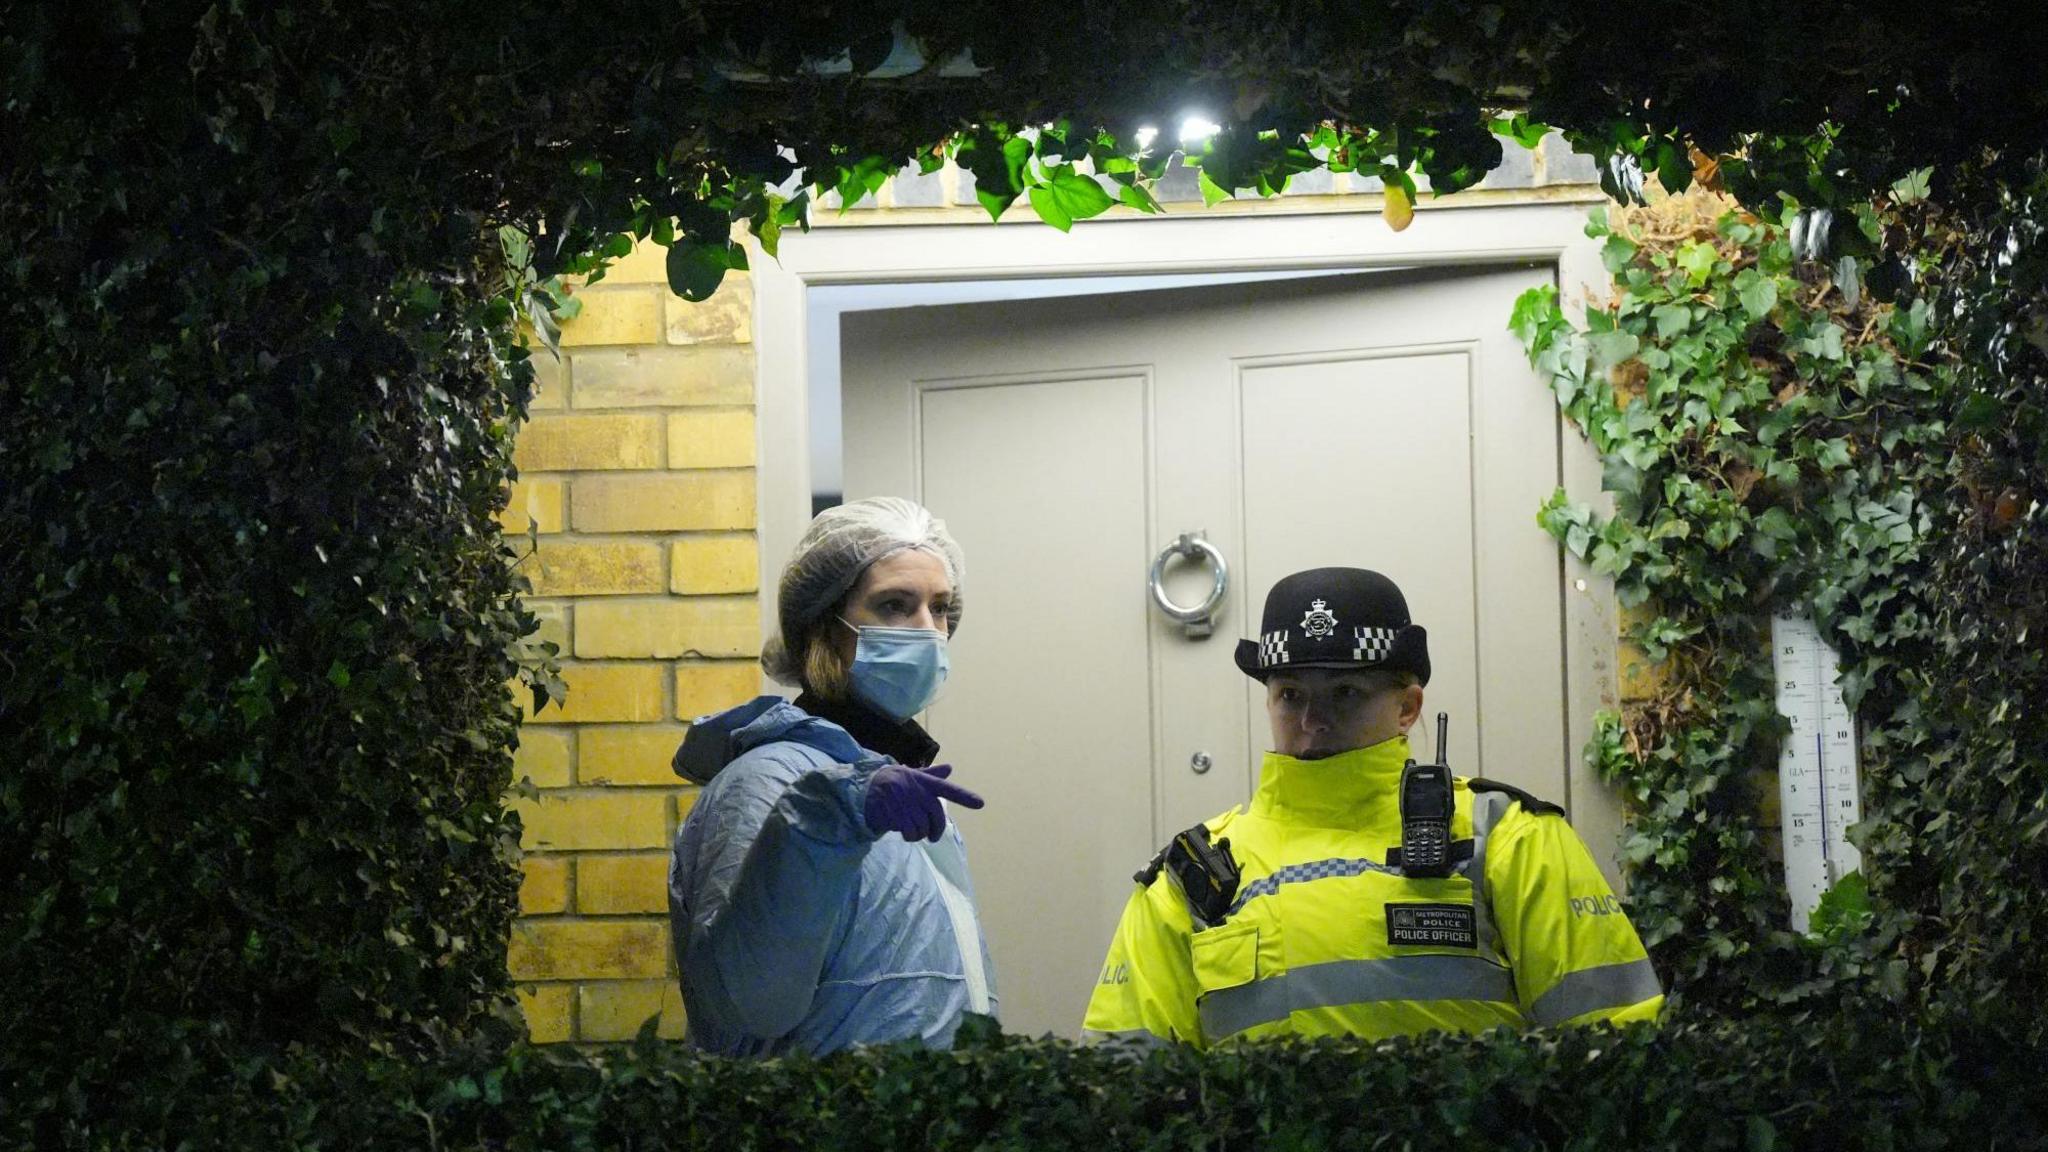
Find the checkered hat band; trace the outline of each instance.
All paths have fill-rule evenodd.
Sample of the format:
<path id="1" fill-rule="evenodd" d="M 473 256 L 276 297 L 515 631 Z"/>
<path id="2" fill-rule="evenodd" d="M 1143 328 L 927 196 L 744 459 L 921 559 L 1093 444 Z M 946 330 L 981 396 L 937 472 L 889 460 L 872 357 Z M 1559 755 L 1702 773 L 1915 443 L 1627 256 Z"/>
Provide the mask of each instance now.
<path id="1" fill-rule="evenodd" d="M 1380 663 L 1391 657 L 1397 631 L 1391 628 L 1369 627 L 1354 628 L 1355 642 L 1351 659 L 1365 663 Z"/>
<path id="2" fill-rule="evenodd" d="M 1259 646 L 1258 660 L 1260 668 L 1269 668 L 1290 662 L 1287 646 L 1290 633 L 1286 630 L 1262 635 Z"/>
<path id="3" fill-rule="evenodd" d="M 1373 627 L 1354 627 L 1350 657 L 1352 661 L 1365 664 L 1382 663 L 1391 657 L 1397 633 L 1396 629 Z M 1259 644 L 1258 661 L 1260 668 L 1270 668 L 1293 662 L 1288 646 L 1292 635 L 1289 630 L 1262 634 Z"/>

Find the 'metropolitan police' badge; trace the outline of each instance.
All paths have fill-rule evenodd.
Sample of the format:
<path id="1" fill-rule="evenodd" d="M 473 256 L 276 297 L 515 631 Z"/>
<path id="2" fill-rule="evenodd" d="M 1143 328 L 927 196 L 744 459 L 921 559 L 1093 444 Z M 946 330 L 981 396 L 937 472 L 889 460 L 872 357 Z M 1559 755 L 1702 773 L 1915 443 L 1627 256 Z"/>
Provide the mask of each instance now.
<path id="1" fill-rule="evenodd" d="M 1328 637 L 1334 634 L 1338 619 L 1328 608 L 1325 600 L 1317 599 L 1312 602 L 1311 610 L 1304 616 L 1301 626 L 1308 637 L 1318 639 Z"/>

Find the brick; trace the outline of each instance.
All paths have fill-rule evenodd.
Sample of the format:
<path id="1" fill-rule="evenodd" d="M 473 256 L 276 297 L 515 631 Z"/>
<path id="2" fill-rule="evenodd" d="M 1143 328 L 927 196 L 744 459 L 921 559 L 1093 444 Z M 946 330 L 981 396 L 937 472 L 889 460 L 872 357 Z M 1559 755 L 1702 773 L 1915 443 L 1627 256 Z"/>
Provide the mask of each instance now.
<path id="1" fill-rule="evenodd" d="M 579 730 L 580 748 L 579 776 L 581 783 L 588 785 L 672 787 L 681 782 L 671 766 L 674 754 L 687 731 L 687 726 L 676 724 L 635 725 L 587 727 Z"/>
<path id="2" fill-rule="evenodd" d="M 519 732 L 519 744 L 514 753 L 513 779 L 530 778 L 535 786 L 543 788 L 568 787 L 572 778 L 571 768 L 575 737 L 573 732 L 543 727 L 526 727 Z"/>
<path id="3" fill-rule="evenodd" d="M 600 345 L 639 345 L 660 343 L 663 327 L 662 294 L 657 290 L 641 286 L 621 286 L 616 288 L 596 287 L 577 292 L 574 297 L 582 303 L 580 314 L 561 325 L 561 343 L 564 347 Z"/>
<path id="4" fill-rule="evenodd" d="M 528 532 L 530 519 L 537 527 L 537 532 L 544 534 L 561 532 L 563 525 L 564 483 L 558 479 L 519 480 L 512 484 L 507 506 L 499 513 L 499 522 L 506 533 L 522 535 Z"/>
<path id="5" fill-rule="evenodd" d="M 752 342 L 753 292 L 751 278 L 743 274 L 729 274 L 716 292 L 708 299 L 695 303 L 671 294 L 664 299 L 665 331 L 668 343 L 674 345 L 723 344 L 748 344 Z"/>
<path id="6" fill-rule="evenodd" d="M 671 547 L 671 576 L 670 591 L 681 594 L 751 593 L 759 588 L 759 559 L 756 538 L 750 535 L 696 537 L 675 541 Z"/>
<path id="7" fill-rule="evenodd" d="M 557 410 L 565 408 L 568 402 L 570 376 L 566 361 L 544 347 L 531 348 L 529 360 L 535 373 L 534 394 L 529 402 L 529 411 Z"/>
<path id="8" fill-rule="evenodd" d="M 645 913 L 665 913 L 667 909 L 667 875 L 669 856 L 665 852 L 628 855 L 585 855 L 578 860 L 576 906 L 579 915 L 611 915 Z"/>
<path id="9" fill-rule="evenodd" d="M 661 466 L 665 431 L 657 414 L 569 414 L 536 416 L 517 432 L 513 462 L 523 472 L 654 469 Z"/>
<path id="10" fill-rule="evenodd" d="M 535 596 L 585 596 L 662 592 L 666 576 L 661 546 L 653 541 L 542 541 L 533 555 L 521 562 L 520 569 L 528 578 Z"/>
<path id="11" fill-rule="evenodd" d="M 1547 185 L 1574 184 L 1598 184 L 1600 176 L 1600 159 L 1574 150 L 1560 133 L 1552 133 L 1544 138 L 1540 146 L 1541 172 L 1541 183 Z"/>
<path id="12" fill-rule="evenodd" d="M 567 654 L 570 650 L 572 630 L 570 624 L 570 605 L 562 602 L 542 602 L 529 599 L 524 602 L 524 607 L 537 619 L 538 627 L 530 638 L 537 643 L 553 643 L 557 654 Z"/>
<path id="13" fill-rule="evenodd" d="M 508 967 L 514 980 L 615 979 L 659 979 L 667 974 L 669 946 L 665 919 L 639 920 L 520 920 L 513 923 L 507 950 Z"/>
<path id="14" fill-rule="evenodd" d="M 520 701 L 527 710 L 529 723 L 551 724 L 620 723 L 644 722 L 667 719 L 663 712 L 665 701 L 663 667 L 658 664 L 611 664 L 587 665 L 570 662 L 562 665 L 562 675 L 568 687 L 567 698 L 560 706 L 552 703 L 534 715 L 530 692 Z"/>
<path id="15" fill-rule="evenodd" d="M 758 601 L 748 598 L 704 598 L 587 602 L 578 607 L 576 654 L 579 658 L 673 658 L 692 656 L 704 658 L 758 656 L 761 645 L 761 625 Z"/>
<path id="16" fill-rule="evenodd" d="M 679 1040 L 684 1034 L 684 1011 L 678 984 L 672 980 L 638 982 L 607 982 L 580 985 L 578 991 L 580 1030 L 577 1038 L 586 1042 L 619 1042 L 634 1040 L 647 1019 L 658 1017 L 657 1034 L 660 1039 Z"/>
<path id="17" fill-rule="evenodd" d="M 513 797 L 507 806 L 519 813 L 523 825 L 522 844 L 528 851 L 573 851 L 666 848 L 668 806 L 660 795 L 641 791 L 604 792 L 546 793 L 536 800 Z"/>
<path id="18" fill-rule="evenodd" d="M 630 254 L 613 262 L 606 270 L 601 285 L 655 284 L 666 290 L 668 281 L 666 267 L 668 249 L 650 240 L 644 240 L 637 243 Z"/>
<path id="19" fill-rule="evenodd" d="M 522 882 L 519 892 L 519 910 L 522 915 L 544 915 L 565 913 L 569 906 L 569 857 L 546 855 L 528 855 L 522 861 Z"/>
<path id="20" fill-rule="evenodd" d="M 752 404 L 755 392 L 755 363 L 751 347 L 736 345 L 701 345 L 689 347 L 616 349 L 578 352 L 572 356 L 575 386 L 571 399 L 576 408 L 587 409 Z"/>
<path id="21" fill-rule="evenodd" d="M 572 1020 L 573 986 L 565 984 L 521 985 L 516 988 L 517 999 L 525 1017 L 530 1038 L 535 1043 L 558 1043 L 572 1039 L 574 1035 Z"/>
<path id="22" fill-rule="evenodd" d="M 1290 196 L 1323 195 L 1336 194 L 1335 176 L 1325 168 L 1318 168 L 1294 174 L 1289 180 L 1284 194 Z"/>
<path id="23" fill-rule="evenodd" d="M 1203 198 L 1199 186 L 1199 170 L 1185 164 L 1180 157 L 1175 157 L 1155 185 L 1153 190 L 1156 199 L 1162 202 L 1198 202 Z"/>
<path id="24" fill-rule="evenodd" d="M 676 718 L 687 720 L 717 712 L 754 698 L 761 690 L 761 672 L 755 662 L 681 663 L 675 667 Z"/>
<path id="25" fill-rule="evenodd" d="M 756 461 L 756 428 L 754 412 L 750 409 L 673 412 L 667 418 L 668 464 L 670 468 L 694 468 L 707 469 L 752 467 Z"/>
<path id="26" fill-rule="evenodd" d="M 688 816 L 698 798 L 702 789 L 692 788 L 676 796 L 675 805 L 676 821 L 678 828 Z"/>
<path id="27" fill-rule="evenodd" d="M 896 208 L 929 207 L 943 207 L 945 198 L 943 169 L 921 174 L 918 165 L 910 165 L 899 171 L 886 186 L 889 205 Z"/>
<path id="28" fill-rule="evenodd" d="M 1535 183 L 1534 168 L 1535 150 L 1524 147 L 1512 140 L 1501 138 L 1502 152 L 1502 161 L 1490 171 L 1476 187 L 1484 189 L 1516 189 L 1532 187 Z"/>
<path id="29" fill-rule="evenodd" d="M 655 532 L 754 528 L 756 511 L 755 474 L 750 470 L 723 470 L 640 477 L 584 477 L 575 484 L 571 493 L 572 518 L 579 532 Z"/>

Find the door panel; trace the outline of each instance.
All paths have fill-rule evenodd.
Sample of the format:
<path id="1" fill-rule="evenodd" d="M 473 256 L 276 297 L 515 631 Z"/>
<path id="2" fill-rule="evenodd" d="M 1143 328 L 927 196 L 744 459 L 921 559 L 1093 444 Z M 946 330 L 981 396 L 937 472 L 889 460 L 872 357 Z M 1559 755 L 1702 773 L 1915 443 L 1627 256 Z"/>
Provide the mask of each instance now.
<path id="1" fill-rule="evenodd" d="M 1242 368 L 1244 532 L 1246 586 L 1267 589 L 1290 572 L 1331 565 L 1370 566 L 1395 580 L 1408 600 L 1412 619 L 1427 627 L 1432 669 L 1425 718 L 1413 741 L 1418 757 L 1433 753 L 1435 712 L 1448 711 L 1455 747 L 1470 764 L 1477 725 L 1477 635 L 1472 564 L 1471 359 L 1462 348 L 1255 365 Z M 1269 743 L 1262 724 L 1249 724 L 1247 755 L 1255 758 Z M 1258 683 L 1246 680 L 1250 715 L 1262 718 L 1264 694 Z M 1255 606 L 1248 605 L 1244 632 L 1256 632 Z"/>
<path id="2" fill-rule="evenodd" d="M 1497 776 L 1565 804 L 1561 566 L 1534 513 L 1559 481 L 1557 414 L 1504 327 L 1516 294 L 1552 278 L 1545 269 L 1350 274 L 1310 280 L 846 314 L 843 325 L 847 497 L 895 493 L 920 498 L 948 522 L 968 553 L 967 616 L 953 650 L 953 677 L 928 718 L 962 782 L 990 799 L 984 811 L 961 813 L 1010 1031 L 1074 1033 L 1132 874 L 1171 833 L 1247 799 L 1267 736 L 1262 697 L 1230 659 L 1236 638 L 1255 634 L 1266 591 L 1284 573 L 1334 563 L 1379 568 L 1400 583 L 1429 634 L 1433 671 L 1424 710 L 1452 713 L 1451 763 L 1460 774 Z M 1230 561 L 1233 582 L 1214 636 L 1193 639 L 1150 608 L 1144 577 L 1153 556 L 1179 533 L 1200 530 Z M 1208 589 L 1207 572 L 1183 568 L 1168 580 L 1176 601 L 1197 602 Z M 1427 719 L 1416 752 L 1431 751 Z"/>
<path id="3" fill-rule="evenodd" d="M 922 495 L 943 517 L 968 557 L 963 622 L 950 648 L 955 674 L 927 717 L 961 783 L 981 794 L 1010 835 L 986 837 L 978 813 L 962 813 L 1006 1020 L 1052 1025 L 1075 1015 L 1071 989 L 1091 986 L 1101 961 L 1094 941 L 1106 942 L 1130 889 L 1127 830 L 1150 825 L 1153 794 L 1147 638 L 1142 614 L 1094 610 L 1131 599 L 1131 572 L 1145 564 L 1146 380 L 1139 375 L 955 387 L 936 382 L 919 390 Z"/>

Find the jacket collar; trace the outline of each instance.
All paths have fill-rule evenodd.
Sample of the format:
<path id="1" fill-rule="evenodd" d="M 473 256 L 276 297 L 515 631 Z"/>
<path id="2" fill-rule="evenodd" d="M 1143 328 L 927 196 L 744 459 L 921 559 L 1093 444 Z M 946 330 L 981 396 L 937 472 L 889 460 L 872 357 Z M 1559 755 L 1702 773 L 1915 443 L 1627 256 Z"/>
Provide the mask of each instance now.
<path id="1" fill-rule="evenodd" d="M 1262 762 L 1259 785 L 1251 801 L 1251 813 L 1323 827 L 1363 827 L 1391 820 L 1398 824 L 1399 787 L 1402 771 L 1411 754 L 1405 734 L 1374 745 L 1317 760 L 1302 760 L 1268 751 Z"/>
<path id="2" fill-rule="evenodd" d="M 794 702 L 796 707 L 811 715 L 838 725 L 854 738 L 863 748 L 885 755 L 903 764 L 920 768 L 932 765 L 940 746 L 913 720 L 898 722 L 877 713 L 855 700 L 839 703 L 827 701 L 812 692 L 803 692 Z"/>

